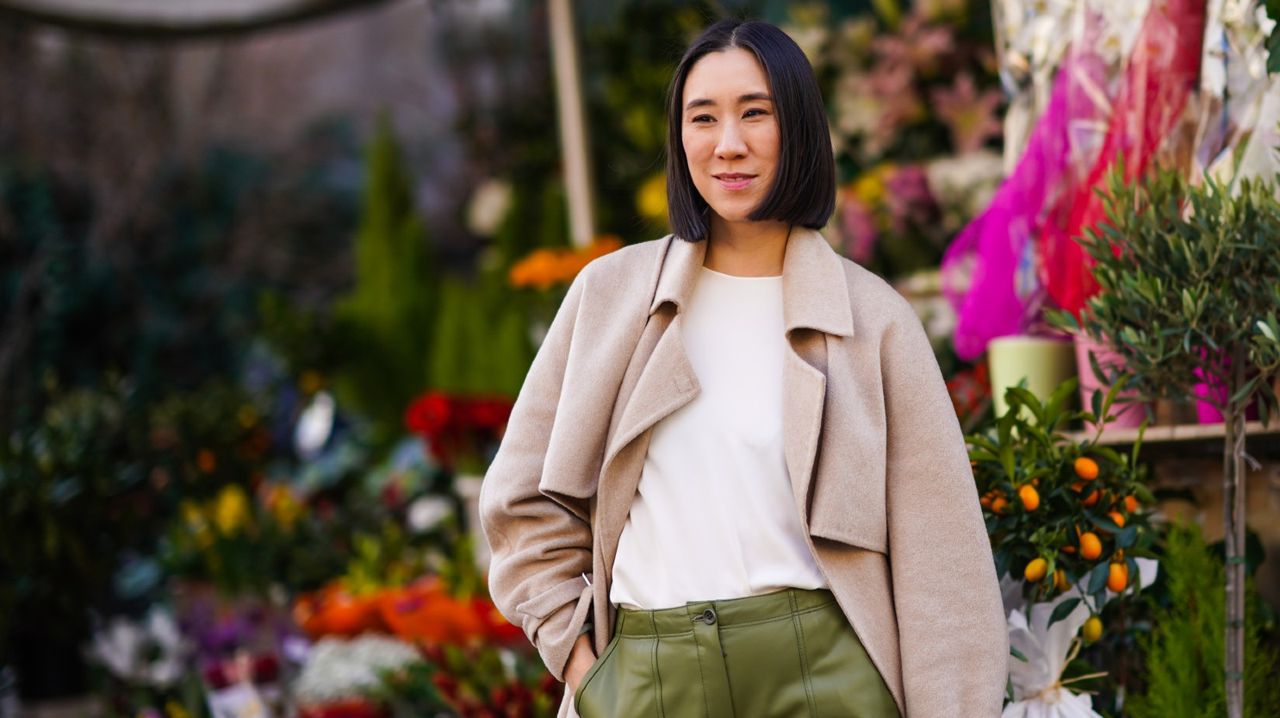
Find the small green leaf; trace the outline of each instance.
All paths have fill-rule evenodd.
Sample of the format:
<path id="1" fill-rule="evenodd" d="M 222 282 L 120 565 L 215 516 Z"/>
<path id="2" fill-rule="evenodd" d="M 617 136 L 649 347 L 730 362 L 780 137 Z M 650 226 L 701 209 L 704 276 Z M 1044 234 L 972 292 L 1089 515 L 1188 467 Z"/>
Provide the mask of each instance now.
<path id="1" fill-rule="evenodd" d="M 1123 530 L 1108 517 L 1100 517 L 1089 514 L 1087 517 L 1089 521 L 1099 528 L 1109 533 L 1115 534 Z"/>
<path id="2" fill-rule="evenodd" d="M 1090 572 L 1089 577 L 1087 592 L 1092 595 L 1096 595 L 1105 585 L 1108 578 L 1109 571 L 1108 564 L 1104 562 L 1099 564 Z"/>
<path id="3" fill-rule="evenodd" d="M 1082 598 L 1072 598 L 1064 601 L 1055 607 L 1051 615 L 1046 627 L 1050 627 L 1057 622 L 1063 620 L 1069 616 L 1081 602 Z"/>

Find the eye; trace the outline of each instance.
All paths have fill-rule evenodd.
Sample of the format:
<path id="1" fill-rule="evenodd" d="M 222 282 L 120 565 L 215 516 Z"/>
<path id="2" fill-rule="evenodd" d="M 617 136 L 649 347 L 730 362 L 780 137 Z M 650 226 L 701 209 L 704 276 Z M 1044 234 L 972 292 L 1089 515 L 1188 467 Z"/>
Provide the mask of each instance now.
<path id="1" fill-rule="evenodd" d="M 761 108 L 751 108 L 744 113 L 744 117 L 763 116 L 769 114 L 768 111 Z"/>
<path id="2" fill-rule="evenodd" d="M 693 117 L 690 121 L 694 123 L 704 123 L 709 122 L 714 120 L 710 115 L 705 114 L 701 114 Z"/>

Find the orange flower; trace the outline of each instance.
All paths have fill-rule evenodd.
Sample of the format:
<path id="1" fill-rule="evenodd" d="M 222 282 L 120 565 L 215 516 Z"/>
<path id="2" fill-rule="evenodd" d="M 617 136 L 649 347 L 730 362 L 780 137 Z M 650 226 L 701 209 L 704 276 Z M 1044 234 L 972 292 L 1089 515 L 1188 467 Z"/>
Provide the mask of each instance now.
<path id="1" fill-rule="evenodd" d="M 565 249 L 550 249 L 544 248 L 535 250 L 512 266 L 508 276 L 509 283 L 516 288 L 533 288 L 545 290 L 559 284 L 567 284 L 591 261 L 621 247 L 623 242 L 614 235 L 600 235 L 589 245 L 579 250 Z"/>

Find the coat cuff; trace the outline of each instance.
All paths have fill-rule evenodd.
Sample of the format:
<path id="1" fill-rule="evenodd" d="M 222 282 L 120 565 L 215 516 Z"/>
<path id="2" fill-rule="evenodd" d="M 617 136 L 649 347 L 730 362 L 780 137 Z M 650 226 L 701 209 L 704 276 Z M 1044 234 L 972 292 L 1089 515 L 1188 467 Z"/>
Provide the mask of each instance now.
<path id="1" fill-rule="evenodd" d="M 564 682 L 564 674 L 572 649 L 578 638 L 584 631 L 584 626 L 591 616 L 593 589 L 591 585 L 584 585 L 582 578 L 574 578 L 571 583 L 580 589 L 577 598 L 554 609 L 539 623 L 533 627 L 531 639 L 549 672 L 559 681 Z"/>

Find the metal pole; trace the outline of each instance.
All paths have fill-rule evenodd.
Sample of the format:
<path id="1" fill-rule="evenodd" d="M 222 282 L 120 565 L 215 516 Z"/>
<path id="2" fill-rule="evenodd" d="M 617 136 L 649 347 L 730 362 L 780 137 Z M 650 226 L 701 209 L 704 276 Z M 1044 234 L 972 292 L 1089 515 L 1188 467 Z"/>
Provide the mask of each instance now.
<path id="1" fill-rule="evenodd" d="M 588 246 L 594 237 L 587 135 L 582 98 L 572 11 L 570 0 L 549 0 L 549 19 L 556 89 L 562 160 L 566 186 L 572 244 L 577 247 Z"/>

